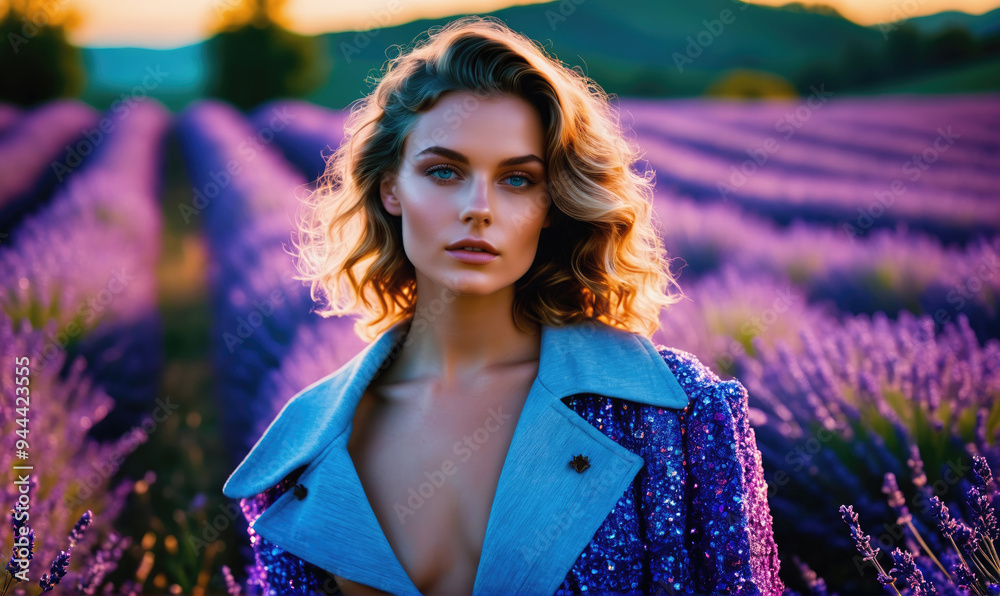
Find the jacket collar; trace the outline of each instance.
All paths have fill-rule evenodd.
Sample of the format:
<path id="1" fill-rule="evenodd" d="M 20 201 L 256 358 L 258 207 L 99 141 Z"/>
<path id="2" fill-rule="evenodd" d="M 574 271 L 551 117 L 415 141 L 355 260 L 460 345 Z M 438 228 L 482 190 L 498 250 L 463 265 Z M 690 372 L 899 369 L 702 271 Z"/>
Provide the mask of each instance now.
<path id="1" fill-rule="evenodd" d="M 688 397 L 650 339 L 593 320 L 560 327 L 542 325 L 539 370 L 515 427 L 490 512 L 474 588 L 474 594 L 504 592 L 553 593 L 643 465 L 643 459 L 612 440 L 563 403 L 561 397 L 591 393 L 659 407 L 681 409 L 688 405 Z M 419 593 L 393 553 L 364 493 L 346 447 L 355 410 L 367 386 L 404 344 L 412 318 L 395 323 L 338 370 L 297 393 L 283 408 L 223 487 L 224 494 L 232 498 L 250 497 L 264 491 L 301 466 L 308 466 L 297 481 L 308 488 L 308 496 L 300 501 L 288 490 L 254 523 L 254 529 L 267 539 L 299 557 L 343 577 L 393 593 Z M 587 455 L 592 468 L 579 473 L 567 464 L 577 454 Z"/>

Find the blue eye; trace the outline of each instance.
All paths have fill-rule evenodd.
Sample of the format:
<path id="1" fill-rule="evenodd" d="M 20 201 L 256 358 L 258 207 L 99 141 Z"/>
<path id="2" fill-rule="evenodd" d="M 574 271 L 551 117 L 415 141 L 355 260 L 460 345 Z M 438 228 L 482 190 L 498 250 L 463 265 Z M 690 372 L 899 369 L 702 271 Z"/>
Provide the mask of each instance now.
<path id="1" fill-rule="evenodd" d="M 453 178 L 450 175 L 456 173 L 452 169 L 448 168 L 441 168 L 437 169 L 431 170 L 428 173 L 430 176 L 435 177 L 441 180 L 449 180 Z M 444 173 L 449 174 L 449 176 L 443 177 L 434 176 L 438 173 Z"/>
<path id="2" fill-rule="evenodd" d="M 524 173 L 516 173 L 508 176 L 507 179 L 512 181 L 510 185 L 515 188 L 521 189 L 526 188 L 535 184 L 534 180 L 528 175 Z M 516 182 L 513 181 L 520 181 Z"/>

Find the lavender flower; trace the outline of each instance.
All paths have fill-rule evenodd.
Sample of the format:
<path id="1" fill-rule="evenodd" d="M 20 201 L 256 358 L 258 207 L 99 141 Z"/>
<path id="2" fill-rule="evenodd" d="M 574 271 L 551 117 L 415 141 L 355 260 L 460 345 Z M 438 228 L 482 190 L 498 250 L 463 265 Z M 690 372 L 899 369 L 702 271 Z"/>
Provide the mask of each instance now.
<path id="1" fill-rule="evenodd" d="M 997 540 L 1000 536 L 996 516 L 991 505 L 991 501 L 989 495 L 982 492 L 976 487 L 972 487 L 968 490 L 967 497 L 967 504 L 973 513 L 972 524 L 977 537 L 980 542 Z"/>
<path id="2" fill-rule="evenodd" d="M 240 586 L 235 579 L 230 569 L 227 565 L 223 565 L 221 569 L 226 582 L 227 592 L 230 596 L 242 596 L 243 592 Z"/>
<path id="3" fill-rule="evenodd" d="M 71 553 L 68 549 L 67 551 L 61 551 L 59 555 L 54 559 L 51 565 L 51 575 L 47 574 L 43 574 L 39 583 L 43 593 L 52 590 L 61 580 L 66 573 L 70 559 Z"/>
<path id="4" fill-rule="evenodd" d="M 130 546 L 132 541 L 129 537 L 120 537 L 116 532 L 111 532 L 99 550 L 93 553 L 85 565 L 83 574 L 76 584 L 75 588 L 78 593 L 86 595 L 96 594 L 105 576 L 114 571 L 125 549 Z M 111 587 L 110 581 L 106 587 Z"/>
<path id="5" fill-rule="evenodd" d="M 970 527 L 960 520 L 956 520 L 955 530 L 953 538 L 960 551 L 967 555 L 972 555 L 979 547 L 979 543 L 977 535 L 973 528 Z"/>
<path id="6" fill-rule="evenodd" d="M 79 358 L 68 365 L 65 379 L 58 374 L 66 354 L 58 353 L 53 361 L 55 366 L 31 372 L 32 391 L 47 398 L 31 402 L 32 432 L 50 440 L 31 442 L 31 458 L 46 462 L 46 471 L 54 481 L 43 491 L 37 491 L 38 475 L 30 475 L 32 550 L 34 559 L 53 561 L 64 548 L 67 535 L 73 550 L 83 554 L 89 549 L 88 536 L 110 532 L 109 521 L 119 516 L 132 489 L 132 481 L 124 480 L 116 486 L 109 483 L 120 462 L 146 438 L 130 434 L 102 444 L 88 436 L 88 430 L 109 411 L 114 402 L 104 391 L 94 386 L 84 373 L 84 364 Z M 50 321 L 43 330 L 32 330 L 28 320 L 22 320 L 16 329 L 10 319 L 0 312 L 0 360 L 14 361 L 15 356 L 26 356 L 33 362 L 37 361 L 46 345 L 48 336 L 55 332 L 55 321 Z M 14 408 L 0 408 L 0 430 L 8 443 L 0 451 L 0 464 L 10 470 L 14 463 Z M 0 369 L 0 393 L 12 396 L 16 385 L 13 366 Z M 18 486 L 8 483 L 0 486 L 0 501 L 15 503 L 19 494 Z M 21 533 L 19 522 L 12 516 L 15 537 Z M 50 575 L 48 582 L 53 583 L 57 575 Z M 97 477 L 95 469 L 104 472 Z"/>
<path id="7" fill-rule="evenodd" d="M 964 562 L 958 562 L 952 568 L 952 573 L 955 579 L 955 584 L 959 587 L 978 594 L 978 581 L 975 576 L 969 568 Z"/>
<path id="8" fill-rule="evenodd" d="M 792 559 L 794 563 L 798 568 L 810 591 L 811 596 L 828 596 L 827 586 L 825 580 L 817 575 L 815 571 L 811 569 L 808 565 L 800 560 L 798 556 L 793 555 Z"/>
<path id="9" fill-rule="evenodd" d="M 976 486 L 984 495 L 989 496 L 992 491 L 995 484 L 992 472 L 986 459 L 980 455 L 973 455 L 973 476 Z"/>
<path id="10" fill-rule="evenodd" d="M 938 521 L 938 528 L 942 535 L 947 538 L 951 538 L 954 534 L 957 528 L 957 522 L 952 519 L 948 508 L 939 497 L 935 495 L 929 500 L 932 512 Z"/>
<path id="11" fill-rule="evenodd" d="M 260 434 L 255 430 L 263 413 L 271 408 L 271 396 L 257 397 L 262 377 L 281 363 L 299 327 L 316 324 L 320 318 L 311 312 L 313 302 L 306 287 L 294 280 L 295 264 L 280 244 L 290 236 L 293 225 L 288 217 L 298 205 L 294 190 L 307 182 L 271 145 L 256 149 L 252 163 L 246 163 L 245 152 L 240 151 L 241 143 L 256 132 L 249 121 L 230 105 L 206 99 L 191 106 L 177 117 L 178 136 L 194 184 L 202 189 L 214 183 L 213 176 L 235 162 L 241 168 L 197 216 L 204 219 L 217 274 L 211 287 L 217 327 L 212 348 L 220 386 L 218 394 L 223 432 L 232 448 L 231 455 L 234 467 L 246 455 Z M 246 321 L 260 316 L 261 324 L 251 327 Z"/>
<path id="12" fill-rule="evenodd" d="M 897 514 L 897 524 L 906 524 L 910 522 L 912 518 L 905 504 L 905 499 L 897 484 L 895 475 L 890 472 L 885 474 L 882 490 L 888 497 L 888 504 Z"/>
<path id="13" fill-rule="evenodd" d="M 76 546 L 77 542 L 83 538 L 84 533 L 91 523 L 93 518 L 92 512 L 88 509 L 74 526 L 69 536 L 69 548 L 71 549 Z"/>
<path id="14" fill-rule="evenodd" d="M 983 200 L 997 187 L 996 158 L 983 159 L 984 141 L 953 137 L 947 153 L 941 153 L 932 173 L 906 185 L 906 201 L 892 200 L 889 207 L 868 215 L 869 205 L 876 196 L 889 196 L 883 203 L 895 198 L 890 190 L 892 181 L 904 175 L 900 165 L 928 148 L 939 134 L 934 126 L 955 125 L 959 135 L 979 128 L 970 122 L 958 128 L 956 114 L 967 108 L 942 103 L 934 116 L 911 116 L 911 123 L 919 121 L 927 132 L 914 139 L 863 121 L 877 113 L 863 100 L 840 100 L 834 110 L 817 110 L 810 118 L 808 135 L 798 135 L 782 144 L 783 151 L 769 155 L 767 163 L 748 176 L 739 176 L 738 168 L 747 158 L 747 148 L 759 146 L 762 136 L 783 117 L 763 109 L 752 116 L 744 110 L 738 122 L 718 121 L 711 110 L 698 105 L 680 109 L 676 103 L 628 101 L 621 102 L 634 118 L 637 141 L 657 175 L 662 190 L 701 202 L 728 202 L 786 223 L 795 217 L 834 224 L 862 240 L 868 228 L 894 228 L 899 224 L 939 235 L 944 241 L 958 240 L 1000 228 L 1000 214 L 975 222 Z M 866 150 L 846 149 L 857 144 L 862 137 Z M 837 112 L 844 121 L 830 121 Z M 872 154 L 871 143 L 882 145 Z M 859 208 L 868 219 L 859 218 Z"/>
<path id="15" fill-rule="evenodd" d="M 876 559 L 880 548 L 871 546 L 870 537 L 861 530 L 858 514 L 853 510 L 853 506 L 849 506 L 841 505 L 840 512 L 844 522 L 849 526 L 852 539 L 854 540 L 856 548 L 866 561 L 872 561 L 877 563 Z"/>
<path id="16" fill-rule="evenodd" d="M 267 103 L 254 110 L 250 117 L 251 124 L 258 130 L 271 130 L 274 134 L 275 141 L 281 148 L 289 160 L 301 170 L 303 174 L 312 179 L 319 177 L 325 169 L 326 161 L 324 154 L 329 147 L 335 148 L 339 146 L 343 138 L 343 126 L 346 116 L 346 111 L 329 109 L 310 102 L 283 99 Z M 277 116 L 282 122 L 281 130 L 275 130 L 271 124 Z"/>
<path id="17" fill-rule="evenodd" d="M 95 151 L 57 188 L 50 202 L 29 216 L 12 232 L 10 240 L 0 251 L 0 283 L 7 291 L 0 293 L 0 309 L 15 322 L 26 318 L 34 329 L 43 329 L 50 319 L 56 323 L 43 353 L 31 363 L 33 372 L 54 366 L 59 352 L 67 355 L 58 361 L 70 365 L 78 355 L 84 357 L 89 378 L 103 387 L 120 407 L 106 413 L 91 434 L 100 441 L 116 438 L 138 423 L 144 409 L 153 402 L 162 359 L 155 272 L 159 260 L 162 217 L 157 192 L 161 140 L 169 124 L 169 111 L 150 99 L 130 105 L 127 119 L 119 123 L 117 113 L 108 119 L 117 126 L 105 135 Z"/>
<path id="18" fill-rule="evenodd" d="M 22 568 L 18 561 L 29 561 L 34 558 L 33 556 L 35 532 L 28 524 L 26 516 L 18 513 L 15 509 L 11 509 L 11 517 L 13 533 L 12 538 L 14 543 L 12 549 L 12 555 L 5 568 L 9 576 L 13 577 L 15 581 L 21 581 L 22 578 L 18 575 Z"/>
<path id="19" fill-rule="evenodd" d="M 15 224 L 31 206 L 31 202 L 39 202 L 54 185 L 63 180 L 57 165 L 64 165 L 61 158 L 66 151 L 63 147 L 75 143 L 85 130 L 92 129 L 98 124 L 98 112 L 79 100 L 63 100 L 52 101 L 32 109 L 23 115 L 0 139 L 0 230 L 7 231 L 13 228 Z"/>
<path id="20" fill-rule="evenodd" d="M 930 596 L 938 594 L 936 588 L 925 580 L 922 572 L 916 565 L 914 561 L 913 555 L 909 552 L 897 548 L 891 553 L 894 564 L 891 574 L 894 578 L 904 580 L 910 587 L 914 596 Z"/>

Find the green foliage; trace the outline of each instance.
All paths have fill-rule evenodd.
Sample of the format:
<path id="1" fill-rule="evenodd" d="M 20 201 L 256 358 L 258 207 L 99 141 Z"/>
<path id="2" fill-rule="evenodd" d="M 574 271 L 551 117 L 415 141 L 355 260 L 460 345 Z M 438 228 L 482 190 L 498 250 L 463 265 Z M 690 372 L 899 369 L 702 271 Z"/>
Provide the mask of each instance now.
<path id="1" fill-rule="evenodd" d="M 811 13 L 820 14 L 828 16 L 843 17 L 839 11 L 835 7 L 825 4 L 807 4 L 797 1 L 779 6 L 783 10 L 804 13 Z"/>
<path id="2" fill-rule="evenodd" d="M 792 78 L 797 88 L 803 93 L 813 85 L 825 84 L 829 88 L 854 91 L 877 91 L 891 87 L 895 81 L 913 81 L 941 75 L 954 69 L 982 63 L 984 58 L 1000 50 L 1000 37 L 987 36 L 977 40 L 969 30 L 962 26 L 954 25 L 931 35 L 922 33 L 919 29 L 908 23 L 890 23 L 877 26 L 883 35 L 885 43 L 875 47 L 853 42 L 847 45 L 834 59 L 806 64 Z M 965 86 L 955 91 L 982 91 L 994 88 L 985 80 L 980 80 L 970 88 Z M 950 89 L 934 89 L 927 92 L 946 92 Z"/>
<path id="3" fill-rule="evenodd" d="M 965 61 L 979 55 L 979 43 L 966 28 L 958 26 L 953 26 L 945 29 L 931 37 L 928 43 L 928 60 L 933 65 L 943 66 Z"/>
<path id="4" fill-rule="evenodd" d="M 26 107 L 60 97 L 75 97 L 84 89 L 85 73 L 80 50 L 67 41 L 66 30 L 73 21 L 41 2 L 16 2 L 0 20 L 0 102 L 7 102 Z"/>
<path id="5" fill-rule="evenodd" d="M 886 42 L 886 65 L 889 71 L 888 76 L 900 76 L 910 74 L 918 70 L 925 61 L 926 48 L 920 32 L 917 28 L 909 24 L 904 23 L 891 33 Z"/>
<path id="6" fill-rule="evenodd" d="M 300 35 L 290 31 L 280 24 L 266 2 L 259 2 L 252 7 L 253 15 L 245 24 L 228 23 L 225 28 L 206 42 L 206 49 L 210 58 L 208 95 L 223 99 L 245 110 L 279 97 L 303 97 L 324 83 L 329 71 L 330 55 L 322 38 Z"/>

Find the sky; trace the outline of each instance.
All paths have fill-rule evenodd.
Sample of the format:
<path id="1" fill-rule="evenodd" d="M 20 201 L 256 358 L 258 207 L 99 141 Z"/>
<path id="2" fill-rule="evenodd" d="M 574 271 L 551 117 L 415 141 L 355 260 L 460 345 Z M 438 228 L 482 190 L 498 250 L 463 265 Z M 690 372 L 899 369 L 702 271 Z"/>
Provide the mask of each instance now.
<path id="1" fill-rule="evenodd" d="M 78 45 L 96 47 L 132 46 L 155 48 L 181 47 L 202 40 L 221 16 L 236 0 L 58 0 L 76 8 L 83 18 L 79 27 L 70 33 L 72 41 Z M 308 34 L 347 30 L 365 30 L 390 26 L 419 18 L 433 18 L 465 13 L 485 13 L 507 6 L 536 3 L 529 0 L 287 0 L 286 12 L 291 29 Z M 819 0 L 825 4 L 832 5 L 848 18 L 866 25 L 903 19 L 948 10 L 960 10 L 979 15 L 1000 5 L 1000 0 Z M 781 5 L 790 0 L 749 0 L 760 4 Z"/>

